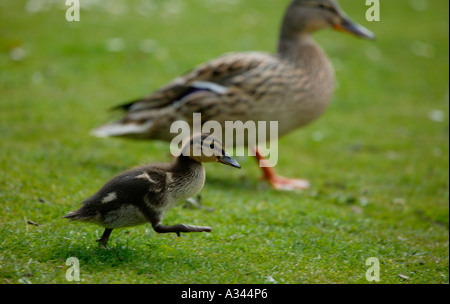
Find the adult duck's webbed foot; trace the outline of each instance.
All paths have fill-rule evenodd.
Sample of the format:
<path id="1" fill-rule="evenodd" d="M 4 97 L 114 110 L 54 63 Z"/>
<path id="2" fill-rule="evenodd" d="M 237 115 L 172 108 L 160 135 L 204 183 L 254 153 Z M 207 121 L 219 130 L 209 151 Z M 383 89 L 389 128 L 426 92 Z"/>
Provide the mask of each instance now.
<path id="1" fill-rule="evenodd" d="M 262 180 L 267 180 L 272 187 L 277 190 L 293 191 L 294 190 L 305 190 L 309 188 L 311 184 L 307 180 L 301 179 L 288 178 L 277 175 L 275 171 L 272 166 L 268 163 L 267 159 L 263 156 L 261 154 L 257 148 L 254 149 L 256 158 L 258 161 L 263 172 Z"/>

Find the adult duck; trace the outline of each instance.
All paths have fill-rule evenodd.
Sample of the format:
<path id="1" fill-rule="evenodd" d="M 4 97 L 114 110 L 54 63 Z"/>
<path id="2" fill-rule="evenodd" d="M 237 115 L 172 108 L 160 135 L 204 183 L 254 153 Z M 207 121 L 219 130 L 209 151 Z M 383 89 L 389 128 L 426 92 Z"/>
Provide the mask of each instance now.
<path id="1" fill-rule="evenodd" d="M 138 139 L 154 139 L 170 141 L 177 135 L 169 131 L 173 122 L 183 120 L 192 126 L 194 113 L 202 113 L 202 122 L 211 120 L 219 122 L 224 130 L 225 121 L 255 121 L 278 121 L 278 136 L 282 136 L 317 119 L 329 105 L 334 89 L 334 71 L 332 65 L 322 48 L 313 41 L 312 34 L 318 30 L 329 28 L 350 33 L 362 38 L 374 39 L 374 34 L 365 28 L 351 21 L 334 0 L 294 0 L 288 5 L 282 24 L 277 53 L 249 52 L 229 53 L 200 65 L 188 73 L 173 80 L 147 97 L 116 107 L 126 112 L 121 120 L 101 126 L 92 132 L 99 137 L 111 136 L 126 137 Z M 285 178 L 277 175 L 263 157 L 256 147 L 248 147 L 255 150 L 264 173 L 263 177 L 276 189 L 306 189 L 310 184 L 306 180 Z"/>

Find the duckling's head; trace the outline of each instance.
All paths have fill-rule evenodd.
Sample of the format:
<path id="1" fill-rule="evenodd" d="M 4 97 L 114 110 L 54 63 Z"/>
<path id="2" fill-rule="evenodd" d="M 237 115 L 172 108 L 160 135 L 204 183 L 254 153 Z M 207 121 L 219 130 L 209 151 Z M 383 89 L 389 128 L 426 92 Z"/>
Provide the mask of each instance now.
<path id="1" fill-rule="evenodd" d="M 217 139 L 211 135 L 207 134 L 198 134 L 191 137 L 190 141 L 183 147 L 180 154 L 198 162 L 218 162 L 237 168 L 241 168 L 238 162 L 226 153 L 221 142 Z"/>
<path id="2" fill-rule="evenodd" d="M 284 34 L 297 34 L 311 33 L 324 28 L 333 28 L 340 31 L 347 32 L 362 38 L 370 39 L 374 39 L 375 35 L 370 31 L 362 26 L 352 21 L 343 11 L 335 0 L 294 0 L 288 8 L 283 26 L 283 30 Z"/>

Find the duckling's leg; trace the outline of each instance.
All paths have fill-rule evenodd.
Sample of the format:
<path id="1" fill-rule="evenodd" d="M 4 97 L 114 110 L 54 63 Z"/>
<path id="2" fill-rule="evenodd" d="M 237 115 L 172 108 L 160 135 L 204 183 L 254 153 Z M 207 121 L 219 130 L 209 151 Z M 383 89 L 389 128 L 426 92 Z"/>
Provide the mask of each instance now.
<path id="1" fill-rule="evenodd" d="M 107 228 L 106 228 L 103 233 L 101 237 L 100 238 L 96 240 L 100 244 L 102 248 L 108 248 L 107 245 L 110 235 L 113 229 Z"/>
<path id="2" fill-rule="evenodd" d="M 201 203 L 200 204 L 201 198 L 201 197 L 199 194 L 198 196 L 194 198 L 194 197 L 186 199 L 186 200 L 184 203 L 184 207 L 190 209 L 200 209 L 203 207 Z"/>
<path id="3" fill-rule="evenodd" d="M 254 149 L 259 165 L 263 171 L 263 174 L 262 178 L 268 181 L 275 189 L 280 190 L 284 190 L 291 191 L 297 189 L 301 190 L 305 190 L 309 188 L 310 184 L 307 180 L 299 179 L 293 179 L 287 178 L 277 175 L 275 171 L 269 164 L 266 158 L 262 156 L 257 148 Z"/>
<path id="4" fill-rule="evenodd" d="M 175 232 L 179 237 L 181 232 L 187 233 L 190 232 L 211 232 L 212 228 L 211 227 L 201 226 L 194 226 L 183 224 L 179 224 L 171 226 L 165 226 L 160 223 L 153 225 L 153 229 L 157 232 L 160 233 L 168 233 Z"/>
<path id="5" fill-rule="evenodd" d="M 184 203 L 184 208 L 193 209 L 205 209 L 210 212 L 214 212 L 215 210 L 215 208 L 208 208 L 201 204 L 201 195 L 199 195 L 196 197 L 188 198 Z"/>

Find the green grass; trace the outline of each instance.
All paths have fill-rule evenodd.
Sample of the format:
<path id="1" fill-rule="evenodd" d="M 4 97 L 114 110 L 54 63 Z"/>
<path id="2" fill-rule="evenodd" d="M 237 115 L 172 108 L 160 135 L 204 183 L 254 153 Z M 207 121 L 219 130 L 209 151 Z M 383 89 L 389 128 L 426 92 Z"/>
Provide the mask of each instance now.
<path id="1" fill-rule="evenodd" d="M 213 226 L 212 234 L 157 235 L 149 225 L 114 231 L 110 240 L 111 250 L 101 250 L 94 241 L 103 230 L 98 227 L 59 219 L 120 171 L 144 162 L 168 160 L 168 144 L 159 142 L 140 142 L 89 137 L 89 130 L 113 117 L 106 110 L 115 104 L 147 94 L 167 81 L 200 63 L 228 51 L 274 50 L 281 16 L 288 1 L 217 1 L 217 10 L 212 10 L 211 1 L 156 1 L 154 10 L 138 5 L 144 1 L 103 1 L 103 6 L 82 7 L 80 22 L 66 22 L 64 5 L 50 5 L 46 11 L 29 12 L 38 1 L 8 1 L 0 2 L 0 255 L 0 283 L 66 283 L 66 258 L 79 258 L 81 283 L 366 283 L 366 258 L 377 257 L 380 261 L 381 283 L 449 283 L 449 197 L 448 86 L 449 80 L 448 1 L 382 1 L 381 22 L 366 22 L 364 1 L 341 1 L 343 8 L 355 20 L 373 30 L 379 36 L 374 43 L 330 31 L 319 32 L 316 37 L 335 64 L 338 84 L 333 102 L 323 117 L 310 126 L 286 136 L 280 141 L 278 171 L 283 175 L 309 178 L 312 188 L 301 193 L 276 192 L 258 180 L 259 170 L 253 159 L 240 159 L 243 169 L 239 171 L 219 165 L 207 165 L 207 181 L 202 194 L 202 203 L 215 211 L 175 208 L 167 213 L 165 224 L 185 223 Z M 124 47 L 121 52 L 109 52 L 105 46 L 114 37 L 123 37 Z M 141 43 L 145 38 L 157 41 L 155 48 L 147 41 L 147 53 L 142 51 Z M 427 2 L 427 10 L 414 10 L 412 4 Z M 119 14 L 122 2 L 126 11 Z"/>

